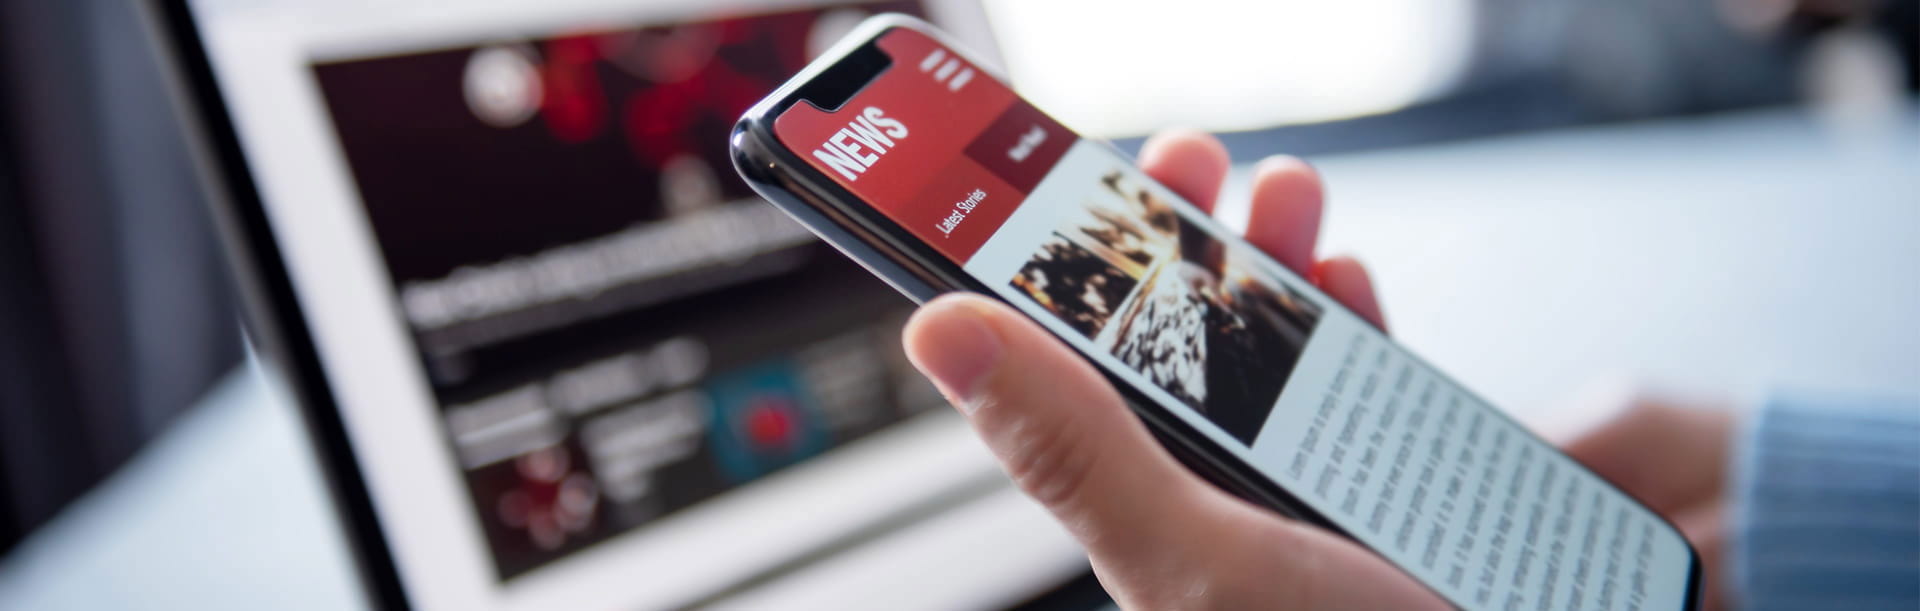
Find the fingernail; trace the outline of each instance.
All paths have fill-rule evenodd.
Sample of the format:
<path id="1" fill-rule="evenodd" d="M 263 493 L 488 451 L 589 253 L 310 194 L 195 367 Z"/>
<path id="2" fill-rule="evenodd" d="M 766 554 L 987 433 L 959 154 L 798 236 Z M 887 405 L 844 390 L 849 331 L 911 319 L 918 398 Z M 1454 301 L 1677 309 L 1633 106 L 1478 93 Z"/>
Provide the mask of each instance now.
<path id="1" fill-rule="evenodd" d="M 1311 164 L 1298 157 L 1284 154 L 1274 154 L 1261 159 L 1255 166 L 1255 175 L 1266 174 L 1264 173 L 1300 168 L 1304 168 L 1311 172 L 1314 168 Z"/>
<path id="2" fill-rule="evenodd" d="M 909 358 L 920 371 L 931 379 L 958 409 L 969 414 L 977 407 L 981 388 L 1003 354 L 1003 347 L 997 333 L 985 319 L 985 314 L 964 298 L 942 298 L 929 303 L 913 316 L 907 349 Z"/>

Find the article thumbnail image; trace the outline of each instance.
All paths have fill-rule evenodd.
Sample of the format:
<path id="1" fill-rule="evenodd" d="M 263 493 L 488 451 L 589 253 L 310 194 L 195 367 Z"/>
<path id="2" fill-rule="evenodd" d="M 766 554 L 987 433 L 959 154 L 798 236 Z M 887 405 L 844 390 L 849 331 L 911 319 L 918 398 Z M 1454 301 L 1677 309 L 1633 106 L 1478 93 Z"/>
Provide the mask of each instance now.
<path id="1" fill-rule="evenodd" d="M 1091 336 L 1104 327 L 1122 302 L 1138 284 L 1137 279 L 1056 231 L 1043 242 L 1039 251 L 1025 264 L 1013 281 L 1013 285 L 1022 290 L 1035 301 L 1081 333 Z"/>
<path id="2" fill-rule="evenodd" d="M 1110 173 L 1040 246 L 1011 282 L 1014 287 L 1171 394 L 1202 413 L 1240 441 L 1250 444 L 1269 414 L 1322 312 L 1319 307 L 1251 261 L 1257 255 L 1219 241 L 1119 170 Z"/>

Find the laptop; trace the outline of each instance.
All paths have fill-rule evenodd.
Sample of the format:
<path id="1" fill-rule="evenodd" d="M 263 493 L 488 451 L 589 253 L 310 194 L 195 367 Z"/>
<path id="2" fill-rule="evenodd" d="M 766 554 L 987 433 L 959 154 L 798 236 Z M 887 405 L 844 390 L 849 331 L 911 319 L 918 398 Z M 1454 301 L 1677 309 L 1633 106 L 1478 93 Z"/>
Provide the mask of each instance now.
<path id="1" fill-rule="evenodd" d="M 737 2 L 598 0 L 333 0 L 152 0 L 146 7 L 180 94 L 228 252 L 245 289 L 250 337 L 303 412 L 371 600 L 380 606 L 449 609 L 654 608 L 701 606 L 908 604 L 918 607 L 982 607 L 1020 602 L 1086 573 L 1084 556 L 1036 509 L 1017 496 L 933 390 L 903 361 L 896 334 L 910 304 L 753 195 L 729 168 L 725 140 L 735 116 L 867 15 L 888 10 L 921 15 L 989 50 L 988 20 L 978 3 L 937 1 Z"/>

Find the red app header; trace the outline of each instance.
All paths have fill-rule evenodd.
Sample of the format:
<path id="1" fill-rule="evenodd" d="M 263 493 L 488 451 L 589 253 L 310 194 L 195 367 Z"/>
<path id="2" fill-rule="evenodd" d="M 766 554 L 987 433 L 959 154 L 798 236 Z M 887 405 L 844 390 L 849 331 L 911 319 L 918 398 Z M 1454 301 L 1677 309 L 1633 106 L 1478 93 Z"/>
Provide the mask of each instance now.
<path id="1" fill-rule="evenodd" d="M 796 104 L 775 120 L 775 133 L 782 143 L 822 172 L 955 261 L 963 264 L 992 235 L 1076 139 L 1075 135 L 1021 100 L 1006 85 L 921 32 L 896 28 L 880 37 L 876 46 L 893 61 L 869 85 L 831 113 L 804 101 Z"/>

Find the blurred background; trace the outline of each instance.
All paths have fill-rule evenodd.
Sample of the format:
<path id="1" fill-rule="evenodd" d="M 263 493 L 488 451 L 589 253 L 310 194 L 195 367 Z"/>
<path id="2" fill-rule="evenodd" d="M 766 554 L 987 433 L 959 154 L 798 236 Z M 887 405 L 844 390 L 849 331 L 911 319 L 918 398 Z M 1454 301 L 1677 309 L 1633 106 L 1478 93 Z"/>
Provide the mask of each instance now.
<path id="1" fill-rule="evenodd" d="M 1598 381 L 1627 379 L 1749 399 L 1784 386 L 1920 396 L 1920 124 L 1914 0 L 1352 0 L 1344 2 L 992 1 L 979 26 L 1018 90 L 1070 126 L 1133 151 L 1155 129 L 1190 126 L 1220 133 L 1241 164 L 1282 152 L 1306 157 L 1328 176 L 1327 246 L 1370 262 L 1397 336 L 1445 370 L 1542 429 L 1594 418 L 1562 399 Z M 908 304 L 756 201 L 726 165 L 723 138 L 734 117 L 867 12 L 940 13 L 921 2 L 784 3 L 691 13 L 634 0 L 615 18 L 549 19 L 496 36 L 317 51 L 305 68 L 350 177 L 492 555 L 489 567 L 503 583 L 866 438 L 914 424 L 938 402 L 902 364 L 892 337 Z M 0 607 L 95 600 L 62 587 L 129 572 L 117 547 L 147 545 L 155 558 L 193 547 L 205 567 L 255 563 L 256 577 L 325 602 L 354 602 L 351 573 L 295 408 L 249 362 L 230 271 L 153 44 L 129 2 L 0 0 L 0 552 Z M 632 248 L 663 257 L 719 226 L 757 230 L 700 258 L 616 270 L 545 302 L 448 305 L 464 282 L 595 248 Z M 730 435 L 688 431 L 636 454 L 634 436 L 666 426 L 599 407 L 608 369 L 646 373 L 612 383 L 693 390 L 633 393 L 653 411 L 732 427 Z M 1099 595 L 1070 557 L 1046 574 L 979 601 L 1073 606 Z M 783 563 L 727 590 L 744 598 L 846 585 L 847 574 Z M 944 506 L 1005 493 L 990 469 L 907 503 L 916 519 L 937 520 Z M 580 402 L 496 435 L 529 384 L 576 389 Z M 531 520 L 529 493 L 589 486 L 603 511 Z M 894 527 L 832 545 L 909 556 L 938 548 Z M 199 2 L 204 11 L 284 15 L 322 10 L 277 0 Z M 212 504 L 261 517 L 228 533 L 203 523 Z M 187 484 L 252 477 L 249 491 Z M 372 3 L 333 2 L 325 13 L 383 10 Z"/>

